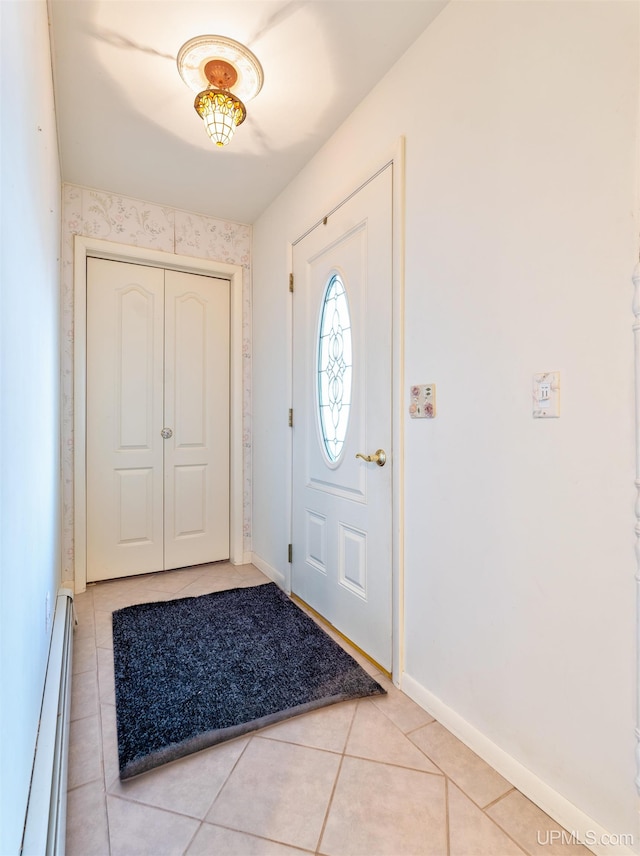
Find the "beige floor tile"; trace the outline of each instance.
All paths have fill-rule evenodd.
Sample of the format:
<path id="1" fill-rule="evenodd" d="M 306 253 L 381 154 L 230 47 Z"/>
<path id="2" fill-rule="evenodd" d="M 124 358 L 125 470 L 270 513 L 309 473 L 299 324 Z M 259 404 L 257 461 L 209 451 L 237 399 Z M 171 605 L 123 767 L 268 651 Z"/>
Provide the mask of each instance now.
<path id="1" fill-rule="evenodd" d="M 380 675 L 375 678 L 387 692 L 387 696 L 380 696 L 372 697 L 372 702 L 392 721 L 405 733 L 412 731 L 426 724 L 434 721 L 432 716 L 402 692 L 386 677 Z"/>
<path id="2" fill-rule="evenodd" d="M 72 678 L 70 720 L 81 719 L 98 714 L 98 687 L 96 671 L 80 672 Z"/>
<path id="3" fill-rule="evenodd" d="M 114 669 L 113 650 L 104 648 L 97 648 L 98 679 L 99 697 L 101 702 L 107 702 L 115 704 L 115 688 Z"/>
<path id="4" fill-rule="evenodd" d="M 68 792 L 67 799 L 66 838 L 66 856 L 107 856 L 109 852 L 109 838 L 106 807 L 106 798 L 101 780 L 74 789 Z"/>
<path id="5" fill-rule="evenodd" d="M 140 602 L 142 598 L 146 597 L 144 590 L 140 588 L 140 582 L 136 579 L 128 579 L 119 581 L 97 584 L 94 590 L 94 609 L 109 612 Z"/>
<path id="6" fill-rule="evenodd" d="M 240 582 L 237 583 L 237 587 L 250 587 L 259 585 L 269 584 L 273 582 L 261 572 L 254 567 L 252 572 L 245 571 L 241 572 L 237 572 Z"/>
<path id="7" fill-rule="evenodd" d="M 204 574 L 216 573 L 219 572 L 224 573 L 230 571 L 235 571 L 237 566 L 229 561 L 224 561 L 220 561 L 191 566 L 188 570 L 199 571 Z"/>
<path id="8" fill-rule="evenodd" d="M 79 624 L 87 621 L 91 621 L 93 613 L 93 591 L 89 589 L 82 593 L 75 594 L 73 600 L 75 614 Z"/>
<path id="9" fill-rule="evenodd" d="M 188 850 L 186 856 L 212 856 L 216 854 L 223 856 L 302 856 L 302 854 L 311 852 L 243 833 L 203 823 Z"/>
<path id="10" fill-rule="evenodd" d="M 512 785 L 438 722 L 434 722 L 409 734 L 411 740 L 449 777 L 475 802 L 482 807 L 487 805 L 512 789 Z"/>
<path id="11" fill-rule="evenodd" d="M 96 647 L 101 648 L 113 649 L 113 640 L 112 615 L 111 611 L 95 610 L 95 627 Z"/>
<path id="12" fill-rule="evenodd" d="M 364 655 L 355 649 L 343 642 L 342 646 L 353 658 L 368 674 L 375 675 L 375 679 L 382 685 L 382 680 L 377 679 L 383 677 L 377 665 L 370 660 Z"/>
<path id="13" fill-rule="evenodd" d="M 408 739 L 394 723 L 390 720 L 369 700 L 364 700 L 359 703 L 347 743 L 346 754 L 353 756 L 442 775 L 440 770 Z"/>
<path id="14" fill-rule="evenodd" d="M 340 762 L 339 755 L 254 736 L 206 817 L 209 822 L 313 851 L 318 841 Z"/>
<path id="15" fill-rule="evenodd" d="M 123 782 L 117 777 L 110 783 L 109 794 L 200 819 L 203 819 L 230 774 L 250 739 L 245 737 L 196 753 Z"/>
<path id="16" fill-rule="evenodd" d="M 269 578 L 255 566 L 250 564 L 233 566 L 236 573 L 243 577 L 260 578 L 265 582 L 272 582 Z"/>
<path id="17" fill-rule="evenodd" d="M 203 575 L 204 571 L 198 568 L 189 568 L 149 575 L 142 581 L 141 586 L 145 591 L 158 593 L 162 592 L 167 593 L 178 593 L 187 586 L 192 583 Z"/>
<path id="18" fill-rule="evenodd" d="M 126 608 L 135 605 L 153 602 L 161 602 L 169 600 L 175 596 L 171 593 L 151 590 L 139 585 L 132 596 L 126 602 L 119 606 L 113 608 L 114 613 L 117 609 Z"/>
<path id="19" fill-rule="evenodd" d="M 84 637 L 74 637 L 73 643 L 72 660 L 72 673 L 73 675 L 89 671 L 95 671 L 97 665 L 95 640 L 92 634 Z"/>
<path id="20" fill-rule="evenodd" d="M 203 576 L 197 579 L 179 592 L 177 596 L 182 597 L 196 597 L 207 594 L 239 587 L 242 581 L 241 577 L 233 573 L 219 575 Z"/>
<path id="21" fill-rule="evenodd" d="M 95 600 L 94 610 L 110 613 L 138 602 L 133 591 L 128 595 L 116 595 L 100 597 Z"/>
<path id="22" fill-rule="evenodd" d="M 518 791 L 514 791 L 486 810 L 488 814 L 520 844 L 527 853 L 543 856 L 589 856 L 590 851 L 575 840 L 555 822 L 544 812 Z"/>
<path id="23" fill-rule="evenodd" d="M 71 789 L 98 780 L 102 781 L 103 772 L 102 765 L 100 727 L 98 714 L 70 722 L 69 744 L 68 788 Z"/>
<path id="24" fill-rule="evenodd" d="M 105 785 L 108 792 L 112 790 L 114 783 L 119 780 L 119 768 L 117 738 L 116 709 L 114 704 L 104 703 L 101 706 L 101 728 L 103 757 L 104 777 Z"/>
<path id="25" fill-rule="evenodd" d="M 144 575 L 133 575 L 133 576 L 104 580 L 88 584 L 87 591 L 91 593 L 93 597 L 95 606 L 102 599 L 109 599 L 118 596 L 126 595 L 134 591 L 140 584 L 140 580 L 144 579 Z"/>
<path id="26" fill-rule="evenodd" d="M 91 637 L 95 637 L 95 627 L 93 599 L 87 602 L 87 606 L 81 611 L 75 610 L 75 623 L 73 629 L 73 637 L 74 641 L 84 639 Z"/>
<path id="27" fill-rule="evenodd" d="M 356 702 L 343 702 L 292 718 L 261 731 L 260 736 L 265 738 L 278 740 L 339 753 L 343 752 L 356 707 Z"/>
<path id="28" fill-rule="evenodd" d="M 253 587 L 259 585 L 267 584 L 273 582 L 259 572 L 260 576 L 256 575 L 255 577 L 245 576 L 241 576 L 239 582 L 234 585 L 234 587 L 241 588 Z"/>
<path id="29" fill-rule="evenodd" d="M 172 599 L 177 596 L 169 592 L 159 591 L 138 587 L 133 595 L 127 601 L 116 604 L 105 603 L 104 610 L 102 604 L 96 605 L 96 611 L 97 623 L 100 621 L 98 617 L 100 613 L 108 614 L 112 620 L 112 614 L 118 611 L 135 605 L 167 601 Z M 112 629 L 112 625 L 108 636 L 102 638 L 107 647 L 113 648 Z"/>
<path id="30" fill-rule="evenodd" d="M 363 661 L 359 664 L 362 666 L 363 670 L 373 677 L 376 681 L 382 685 L 383 681 L 387 678 L 380 671 L 378 667 L 373 663 L 363 658 Z"/>
<path id="31" fill-rule="evenodd" d="M 111 856 L 182 856 L 188 847 L 199 827 L 199 821 L 166 811 L 114 797 L 108 795 L 107 804 L 111 849 Z"/>
<path id="32" fill-rule="evenodd" d="M 450 780 L 448 786 L 448 797 L 450 840 L 450 856 L 520 856 L 525 852 L 512 840 L 480 809 L 459 790 Z"/>
<path id="33" fill-rule="evenodd" d="M 343 761 L 319 851 L 330 856 L 444 856 L 447 852 L 446 829 L 445 782 L 443 777 L 359 759 L 346 757 Z"/>

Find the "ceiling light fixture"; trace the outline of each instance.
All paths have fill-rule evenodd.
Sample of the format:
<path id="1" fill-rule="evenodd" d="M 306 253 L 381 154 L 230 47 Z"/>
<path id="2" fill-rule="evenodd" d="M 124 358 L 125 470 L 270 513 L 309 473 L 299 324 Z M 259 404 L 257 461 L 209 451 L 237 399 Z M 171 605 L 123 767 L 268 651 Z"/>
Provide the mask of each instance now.
<path id="1" fill-rule="evenodd" d="M 225 37 L 213 35 L 202 35 L 187 41 L 180 49 L 177 59 L 178 70 L 184 82 L 196 93 L 194 107 L 205 123 L 206 131 L 216 146 L 221 147 L 229 142 L 235 130 L 246 118 L 246 110 L 243 100 L 248 101 L 257 95 L 263 84 L 263 71 L 259 62 L 250 50 L 240 43 Z"/>

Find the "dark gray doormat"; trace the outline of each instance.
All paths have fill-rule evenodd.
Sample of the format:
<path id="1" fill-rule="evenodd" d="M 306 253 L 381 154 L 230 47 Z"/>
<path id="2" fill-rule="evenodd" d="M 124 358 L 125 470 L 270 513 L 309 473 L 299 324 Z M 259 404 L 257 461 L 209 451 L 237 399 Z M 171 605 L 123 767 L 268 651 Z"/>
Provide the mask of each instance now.
<path id="1" fill-rule="evenodd" d="M 306 711 L 349 699 L 385 693 L 384 689 L 273 583 L 251 587 L 228 590 L 202 596 L 132 606 L 113 612 L 115 684 L 120 779 L 126 779 L 183 756 Z"/>

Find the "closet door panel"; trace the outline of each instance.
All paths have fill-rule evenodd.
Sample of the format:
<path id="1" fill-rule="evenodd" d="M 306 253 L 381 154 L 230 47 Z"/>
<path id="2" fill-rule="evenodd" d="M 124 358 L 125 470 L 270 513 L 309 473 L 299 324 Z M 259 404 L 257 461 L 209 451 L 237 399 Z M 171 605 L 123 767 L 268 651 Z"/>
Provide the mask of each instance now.
<path id="1" fill-rule="evenodd" d="M 163 441 L 160 435 L 163 403 L 163 383 L 164 271 L 132 264 L 89 258 L 87 265 L 87 580 L 93 581 L 159 570 L 163 569 Z"/>
<path id="2" fill-rule="evenodd" d="M 165 568 L 172 568 L 226 559 L 229 555 L 229 398 L 230 293 L 228 281 L 174 271 L 165 271 L 165 425 L 172 433 L 164 442 L 165 514 Z"/>

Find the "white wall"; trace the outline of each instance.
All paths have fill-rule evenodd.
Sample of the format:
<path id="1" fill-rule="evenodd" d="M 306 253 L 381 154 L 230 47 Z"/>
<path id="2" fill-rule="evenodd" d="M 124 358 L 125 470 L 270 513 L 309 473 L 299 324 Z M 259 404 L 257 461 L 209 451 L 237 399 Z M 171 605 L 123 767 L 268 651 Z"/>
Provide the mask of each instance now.
<path id="1" fill-rule="evenodd" d="M 253 550 L 259 559 L 287 576 L 289 449 L 286 383 L 289 371 L 288 244 L 351 189 L 403 133 L 406 137 L 406 245 L 405 394 L 410 383 L 436 382 L 439 414 L 433 422 L 407 420 L 405 431 L 406 677 L 415 694 L 436 699 L 606 829 L 616 833 L 637 833 L 634 756 L 635 688 L 633 366 L 630 276 L 637 259 L 638 2 L 459 2 L 453 1 L 254 227 L 253 362 Z M 560 420 L 532 420 L 531 383 L 534 371 L 560 370 L 562 410 Z M 394 105 L 379 122 L 376 110 L 385 97 Z"/>
<path id="2" fill-rule="evenodd" d="M 60 489 L 59 370 L 60 366 L 59 299 L 60 184 L 49 53 L 47 12 L 45 0 L 18 2 L 0 2 L 1 160 L 0 381 L 0 854 L 19 853 L 35 745 L 50 635 L 45 608 L 47 593 L 54 605 L 60 578 Z"/>

